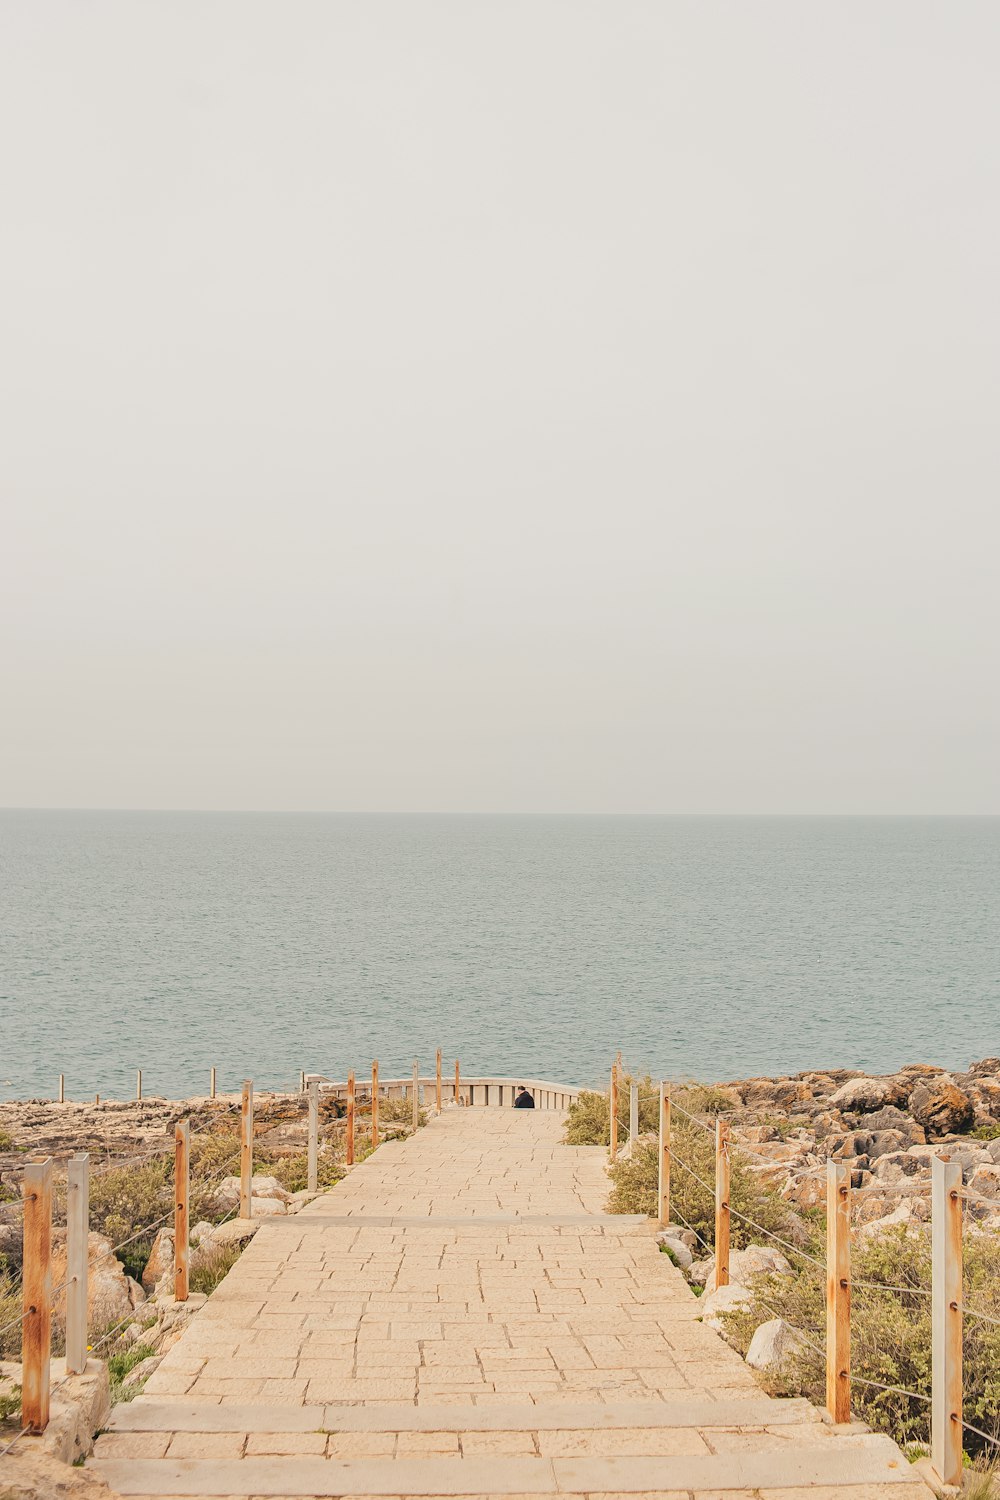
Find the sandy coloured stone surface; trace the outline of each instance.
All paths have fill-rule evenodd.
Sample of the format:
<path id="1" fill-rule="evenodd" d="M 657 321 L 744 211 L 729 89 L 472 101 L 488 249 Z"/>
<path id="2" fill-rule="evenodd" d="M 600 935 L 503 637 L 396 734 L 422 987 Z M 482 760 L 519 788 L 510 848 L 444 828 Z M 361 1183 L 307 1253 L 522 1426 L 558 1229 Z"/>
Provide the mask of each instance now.
<path id="1" fill-rule="evenodd" d="M 657 1245 L 650 1222 L 605 1213 L 608 1186 L 603 1149 L 565 1147 L 558 1113 L 454 1108 L 405 1141 L 385 1145 L 333 1189 L 292 1218 L 269 1220 L 148 1382 L 143 1395 L 121 1412 L 97 1446 L 96 1467 L 129 1496 L 413 1495 L 698 1494 L 748 1500 L 751 1491 L 822 1500 L 886 1500 L 904 1484 L 912 1500 L 926 1500 L 928 1493 L 887 1438 L 836 1438 L 806 1402 L 769 1402 L 742 1359 L 698 1319 L 699 1301 Z"/>

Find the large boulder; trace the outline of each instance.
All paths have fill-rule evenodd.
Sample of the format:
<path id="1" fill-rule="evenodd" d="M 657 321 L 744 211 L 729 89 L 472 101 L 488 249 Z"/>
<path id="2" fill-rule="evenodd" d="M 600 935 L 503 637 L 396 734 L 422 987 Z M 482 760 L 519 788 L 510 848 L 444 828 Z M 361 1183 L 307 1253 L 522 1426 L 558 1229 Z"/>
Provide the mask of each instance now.
<path id="1" fill-rule="evenodd" d="M 753 1300 L 751 1290 L 737 1283 L 730 1284 L 705 1293 L 700 1302 L 699 1311 L 703 1323 L 720 1331 L 724 1330 L 723 1313 L 744 1311 L 751 1307 Z"/>
<path id="2" fill-rule="evenodd" d="M 962 1132 L 973 1124 L 975 1115 L 974 1103 L 970 1096 L 958 1087 L 949 1075 L 943 1074 L 929 1081 L 917 1084 L 909 1098 L 909 1109 L 914 1119 L 933 1137 Z"/>
<path id="3" fill-rule="evenodd" d="M 174 1248 L 174 1233 L 165 1227 L 159 1230 L 153 1242 L 150 1254 L 142 1273 L 142 1284 L 147 1293 L 152 1292 L 157 1283 L 164 1274 L 173 1270 Z"/>
<path id="4" fill-rule="evenodd" d="M 145 1300 L 144 1289 L 126 1275 L 124 1268 L 112 1252 L 111 1241 L 102 1235 L 92 1232 L 88 1235 L 88 1324 L 93 1329 L 105 1328 L 126 1318 Z M 64 1238 L 52 1251 L 52 1280 L 55 1285 L 64 1288 L 54 1297 L 53 1306 L 57 1324 L 65 1326 L 67 1263 L 66 1245 Z"/>
<path id="5" fill-rule="evenodd" d="M 746 1362 L 755 1369 L 777 1371 L 787 1362 L 788 1358 L 804 1347 L 804 1342 L 800 1334 L 783 1318 L 777 1317 L 759 1326 L 755 1332 L 746 1355 Z"/>
<path id="6" fill-rule="evenodd" d="M 862 1077 L 850 1080 L 837 1089 L 828 1102 L 831 1106 L 848 1113 L 870 1113 L 888 1106 L 901 1104 L 905 1099 L 905 1091 L 898 1078 Z"/>
<path id="7" fill-rule="evenodd" d="M 742 1286 L 750 1286 L 754 1277 L 766 1274 L 786 1275 L 791 1274 L 792 1268 L 786 1257 L 774 1247 L 752 1244 L 742 1249 L 730 1253 L 730 1282 Z M 713 1258 L 705 1283 L 706 1292 L 712 1293 L 715 1288 L 715 1263 Z"/>
<path id="8" fill-rule="evenodd" d="M 291 1196 L 274 1177 L 255 1173 L 251 1180 L 251 1201 L 268 1201 L 280 1203 L 281 1209 L 264 1210 L 264 1212 L 280 1212 L 284 1210 L 284 1205 L 291 1202 Z M 239 1209 L 240 1202 L 240 1178 L 236 1176 L 229 1176 L 222 1179 L 212 1196 L 213 1207 L 218 1214 L 227 1214 Z"/>

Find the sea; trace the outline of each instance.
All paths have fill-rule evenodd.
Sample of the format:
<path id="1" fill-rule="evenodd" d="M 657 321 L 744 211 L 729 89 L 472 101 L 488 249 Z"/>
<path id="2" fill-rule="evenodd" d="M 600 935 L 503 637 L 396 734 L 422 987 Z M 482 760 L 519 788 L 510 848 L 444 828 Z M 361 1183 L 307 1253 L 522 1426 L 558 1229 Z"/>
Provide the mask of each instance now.
<path id="1" fill-rule="evenodd" d="M 447 1073 L 511 1075 L 585 1085 L 603 1084 L 615 1055 L 657 1078 L 719 1080 L 832 1067 L 888 1072 L 915 1060 L 957 1069 L 1000 1050 L 1000 817 L 434 816 L 8 810 L 0 814 L 0 1099 L 53 1097 L 62 1073 L 68 1098 L 129 1098 L 141 1067 L 145 1094 L 178 1098 L 205 1092 L 213 1065 L 222 1091 L 252 1077 L 258 1090 L 295 1088 L 302 1070 L 340 1078 L 379 1059 L 383 1077 L 430 1070 L 440 1045 Z"/>

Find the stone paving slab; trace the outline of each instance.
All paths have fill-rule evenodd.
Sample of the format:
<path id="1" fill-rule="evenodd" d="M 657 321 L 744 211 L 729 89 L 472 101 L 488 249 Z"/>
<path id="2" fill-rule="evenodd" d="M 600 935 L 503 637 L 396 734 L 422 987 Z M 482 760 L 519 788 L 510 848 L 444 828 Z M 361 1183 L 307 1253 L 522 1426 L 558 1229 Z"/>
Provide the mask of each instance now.
<path id="1" fill-rule="evenodd" d="M 778 1399 L 763 1397 L 739 1401 L 631 1402 L 615 1404 L 502 1404 L 495 1406 L 462 1408 L 460 1420 L 453 1405 L 442 1407 L 398 1405 L 373 1408 L 334 1406 L 269 1407 L 235 1403 L 224 1404 L 133 1402 L 115 1408 L 108 1426 L 114 1432 L 325 1432 L 542 1431 L 549 1430 L 681 1427 L 777 1426 L 821 1421 L 817 1410 L 805 1399 Z"/>
<path id="2" fill-rule="evenodd" d="M 621 1493 L 628 1494 L 674 1490 L 717 1491 L 803 1488 L 811 1496 L 815 1487 L 849 1485 L 914 1485 L 922 1495 L 923 1486 L 890 1439 L 871 1437 L 864 1442 L 832 1439 L 826 1451 L 662 1457 L 505 1458 L 501 1465 L 493 1457 L 429 1458 L 351 1460 L 261 1457 L 252 1460 L 104 1460 L 91 1464 L 121 1495 L 234 1496 L 246 1494 L 274 1497 L 369 1495 L 429 1496 Z M 248 1468 L 252 1469 L 252 1489 L 247 1488 Z"/>

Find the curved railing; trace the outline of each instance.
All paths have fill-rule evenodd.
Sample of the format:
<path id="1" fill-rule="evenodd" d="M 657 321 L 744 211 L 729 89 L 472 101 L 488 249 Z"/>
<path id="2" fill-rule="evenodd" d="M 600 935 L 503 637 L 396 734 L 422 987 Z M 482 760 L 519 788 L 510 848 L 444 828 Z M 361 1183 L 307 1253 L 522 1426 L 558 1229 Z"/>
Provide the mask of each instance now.
<path id="1" fill-rule="evenodd" d="M 516 1094 L 524 1088 L 532 1095 L 537 1109 L 566 1110 L 579 1096 L 581 1088 L 563 1083 L 529 1078 L 522 1075 L 514 1076 L 477 1075 L 457 1078 L 443 1077 L 440 1081 L 442 1103 L 457 1103 L 467 1107 L 513 1107 Z M 418 1102 L 428 1106 L 436 1105 L 438 1077 L 418 1075 L 401 1078 L 379 1078 L 378 1093 L 383 1098 L 411 1097 L 415 1085 L 418 1091 Z M 304 1082 L 313 1079 L 317 1080 L 324 1094 L 347 1100 L 349 1082 L 314 1073 L 304 1075 Z M 371 1096 L 372 1085 L 368 1080 L 358 1078 L 356 1085 L 356 1098 L 365 1100 Z"/>

